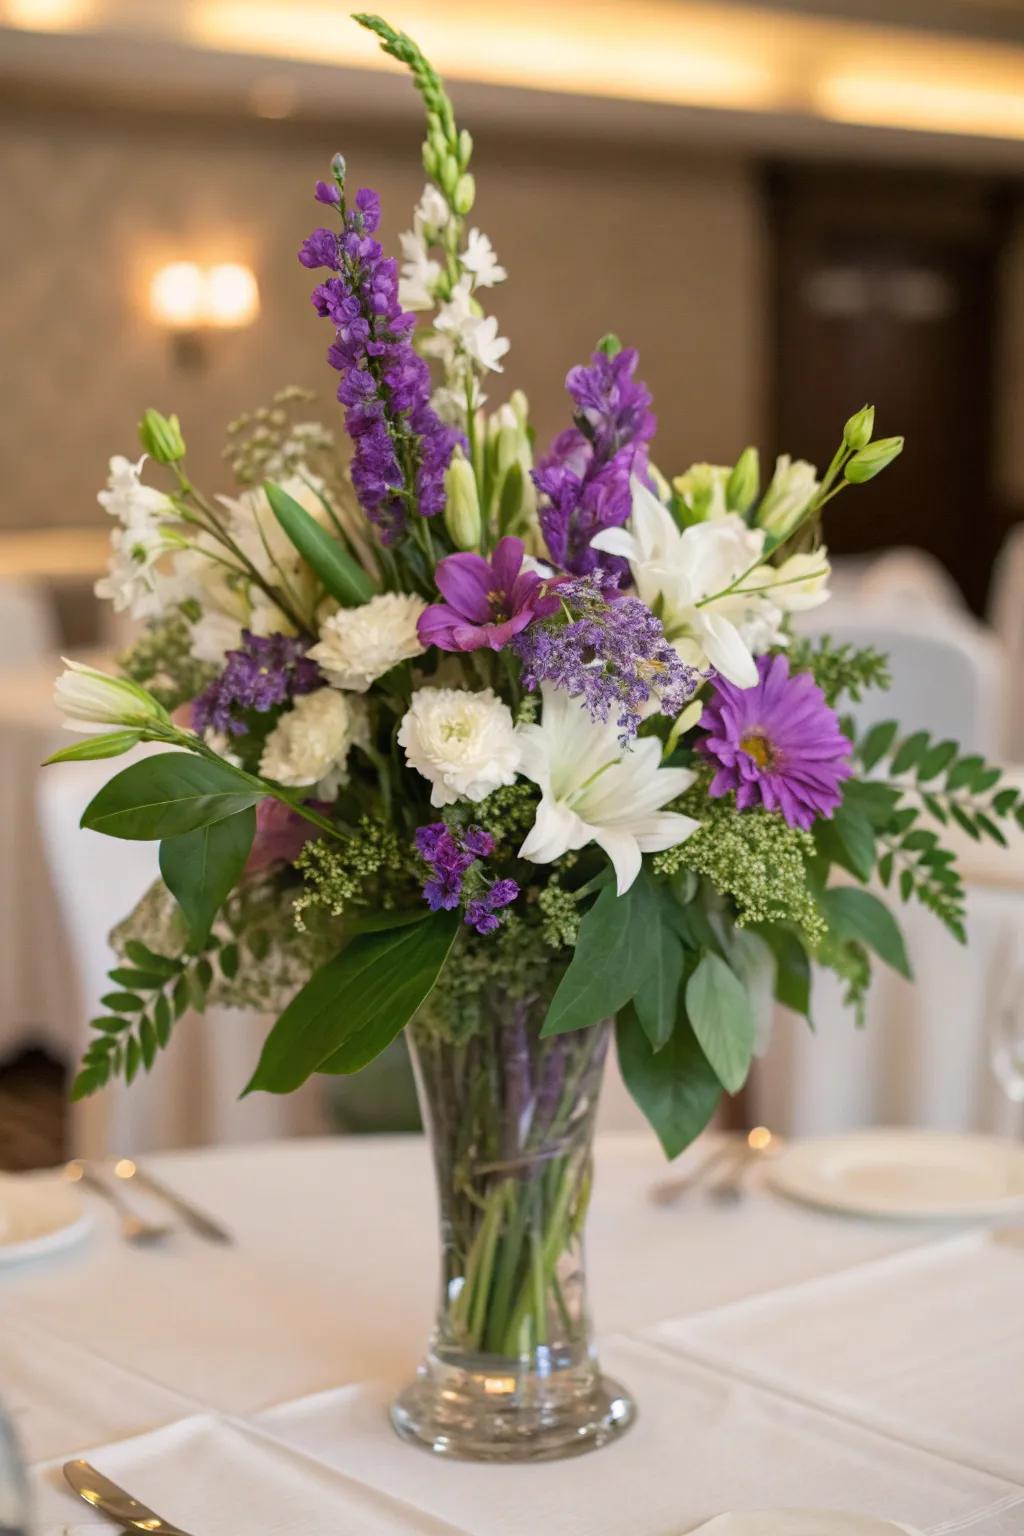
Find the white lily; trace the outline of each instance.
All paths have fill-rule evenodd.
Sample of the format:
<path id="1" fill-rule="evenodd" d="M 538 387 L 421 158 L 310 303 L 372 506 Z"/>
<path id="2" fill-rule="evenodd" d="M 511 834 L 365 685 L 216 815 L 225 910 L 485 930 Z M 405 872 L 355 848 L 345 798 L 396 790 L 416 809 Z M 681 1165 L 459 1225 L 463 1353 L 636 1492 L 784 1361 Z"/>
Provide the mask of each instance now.
<path id="1" fill-rule="evenodd" d="M 519 772 L 540 786 L 542 796 L 533 826 L 518 853 L 534 863 L 552 863 L 568 852 L 594 842 L 604 850 L 614 867 L 619 896 L 630 888 L 640 871 L 643 852 L 660 852 L 683 841 L 700 825 L 695 819 L 662 808 L 691 785 L 695 775 L 688 769 L 660 767 L 661 743 L 647 737 L 623 748 L 617 724 L 595 722 L 579 702 L 560 690 L 544 684 L 541 722 L 518 727 L 522 753 Z"/>
<path id="2" fill-rule="evenodd" d="M 761 594 L 743 593 L 735 585 L 762 558 L 765 536 L 762 530 L 748 528 L 741 517 L 733 513 L 680 530 L 665 506 L 634 476 L 631 480 L 633 513 L 627 527 L 604 530 L 592 540 L 593 547 L 627 559 L 639 597 L 660 616 L 667 636 L 685 661 L 698 665 L 709 663 L 738 687 L 748 687 L 757 682 L 757 671 L 746 629 L 762 634 L 767 619 L 773 632 L 781 615 L 776 605 Z"/>
<path id="3" fill-rule="evenodd" d="M 53 700 L 65 716 L 63 723 L 65 729 L 86 734 L 92 733 L 96 727 L 118 726 L 142 729 L 156 722 L 169 725 L 170 719 L 165 709 L 141 686 L 63 657 L 66 669 L 56 681 Z"/>

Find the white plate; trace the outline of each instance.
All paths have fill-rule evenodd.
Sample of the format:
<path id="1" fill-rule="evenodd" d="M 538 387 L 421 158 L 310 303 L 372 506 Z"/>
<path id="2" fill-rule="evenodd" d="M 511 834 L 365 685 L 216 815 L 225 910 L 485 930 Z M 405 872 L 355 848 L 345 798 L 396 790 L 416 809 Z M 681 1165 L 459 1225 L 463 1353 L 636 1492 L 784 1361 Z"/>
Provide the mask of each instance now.
<path id="1" fill-rule="evenodd" d="M 905 1219 L 992 1217 L 1024 1211 L 1024 1146 L 994 1138 L 906 1130 L 870 1131 L 792 1143 L 766 1168 L 766 1177 L 778 1191 L 802 1201 L 837 1211 Z"/>
<path id="2" fill-rule="evenodd" d="M 12 1175 L 0 1174 L 0 1267 L 43 1256 L 78 1242 L 92 1228 L 93 1218 L 85 1208 L 77 1191 L 61 1177 L 50 1174 Z"/>
<path id="3" fill-rule="evenodd" d="M 715 1518 L 693 1531 L 692 1536 L 899 1536 L 920 1536 L 910 1527 L 848 1512 L 819 1510 L 782 1509 L 774 1511 L 755 1511 L 730 1513 Z"/>

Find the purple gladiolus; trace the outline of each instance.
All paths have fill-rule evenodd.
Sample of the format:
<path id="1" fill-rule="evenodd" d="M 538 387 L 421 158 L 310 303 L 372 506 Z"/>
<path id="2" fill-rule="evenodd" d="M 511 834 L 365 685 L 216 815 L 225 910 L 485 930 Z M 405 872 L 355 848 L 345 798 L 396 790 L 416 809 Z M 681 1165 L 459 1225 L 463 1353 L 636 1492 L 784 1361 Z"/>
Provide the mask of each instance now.
<path id="1" fill-rule="evenodd" d="M 418 623 L 419 639 L 424 646 L 435 645 L 446 651 L 465 652 L 484 647 L 499 651 L 537 617 L 547 617 L 558 610 L 559 599 L 537 573 L 522 568 L 525 551 L 521 539 L 509 536 L 500 540 L 490 561 L 475 553 L 459 553 L 440 560 L 434 577 L 445 602 L 426 608 Z"/>
<path id="2" fill-rule="evenodd" d="M 841 800 L 840 783 L 852 773 L 848 759 L 853 745 L 840 731 L 837 717 L 809 672 L 790 676 L 788 658 L 782 654 L 758 659 L 759 682 L 744 690 L 719 677 L 701 723 L 706 732 L 697 749 L 718 766 L 708 792 L 715 798 L 734 790 L 738 809 L 745 810 L 762 804 L 766 810 L 780 812 L 789 825 L 809 830 L 817 817 L 830 818 Z"/>

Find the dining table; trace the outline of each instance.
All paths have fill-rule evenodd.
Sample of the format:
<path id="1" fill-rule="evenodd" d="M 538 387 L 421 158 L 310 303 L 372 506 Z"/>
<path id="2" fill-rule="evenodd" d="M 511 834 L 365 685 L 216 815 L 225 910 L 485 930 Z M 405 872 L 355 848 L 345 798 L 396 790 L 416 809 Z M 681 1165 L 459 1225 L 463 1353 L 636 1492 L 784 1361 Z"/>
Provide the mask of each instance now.
<path id="1" fill-rule="evenodd" d="M 1024 1325 L 1024 1229 L 1011 1223 L 874 1220 L 797 1204 L 771 1188 L 769 1163 L 754 1167 L 738 1201 L 717 1201 L 699 1179 L 672 1205 L 651 1197 L 667 1166 L 651 1136 L 599 1136 L 588 1234 L 590 1298 L 602 1366 L 636 1397 L 638 1420 L 619 1440 L 582 1459 L 519 1465 L 476 1464 L 433 1456 L 398 1439 L 388 1423 L 387 1404 L 413 1373 L 430 1329 L 438 1279 L 436 1212 L 429 1149 L 421 1136 L 316 1138 L 163 1154 L 146 1159 L 145 1169 L 228 1228 L 233 1241 L 215 1244 L 178 1225 L 161 1244 L 125 1243 L 109 1208 L 84 1191 L 93 1226 L 73 1247 L 0 1271 L 0 1392 L 30 1465 L 37 1536 L 98 1536 L 113 1528 L 63 1484 L 62 1463 L 79 1456 L 193 1536 L 586 1536 L 679 1536 L 726 1512 L 796 1507 L 862 1513 L 936 1536 L 1019 1536 L 1024 1530 Z M 710 1132 L 671 1171 L 697 1170 L 717 1142 Z"/>

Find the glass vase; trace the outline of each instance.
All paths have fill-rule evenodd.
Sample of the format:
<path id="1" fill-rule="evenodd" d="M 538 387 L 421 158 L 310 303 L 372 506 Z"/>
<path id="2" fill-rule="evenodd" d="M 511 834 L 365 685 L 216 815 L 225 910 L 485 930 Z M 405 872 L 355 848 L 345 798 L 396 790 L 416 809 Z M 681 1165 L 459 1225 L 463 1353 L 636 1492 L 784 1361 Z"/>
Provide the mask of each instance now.
<path id="1" fill-rule="evenodd" d="M 469 1038 L 454 1040 L 416 1020 L 409 1032 L 424 1122 L 432 1144 L 439 1200 L 441 1261 L 440 1299 L 434 1331 L 417 1377 L 392 1406 L 392 1422 L 400 1435 L 439 1454 L 485 1461 L 523 1461 L 559 1458 L 595 1449 L 630 1426 L 636 1410 L 621 1386 L 602 1376 L 595 1353 L 587 1304 L 582 1235 L 592 1183 L 592 1140 L 610 1024 L 547 1039 L 539 1038 L 548 997 L 510 998 L 506 995 L 486 998 Z"/>

